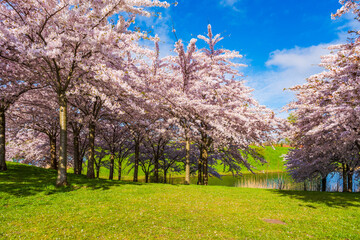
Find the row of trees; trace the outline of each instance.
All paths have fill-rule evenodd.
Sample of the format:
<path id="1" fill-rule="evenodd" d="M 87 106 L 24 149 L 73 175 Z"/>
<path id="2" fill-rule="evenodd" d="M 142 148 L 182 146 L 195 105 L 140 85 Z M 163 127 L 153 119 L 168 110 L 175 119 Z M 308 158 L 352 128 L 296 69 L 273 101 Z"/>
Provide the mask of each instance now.
<path id="1" fill-rule="evenodd" d="M 210 165 L 219 160 L 233 172 L 239 172 L 243 166 L 252 169 L 247 160 L 249 156 L 264 162 L 250 145 L 273 141 L 281 123 L 270 110 L 258 104 L 251 96 L 251 90 L 238 79 L 241 75 L 236 68 L 243 66 L 232 61 L 242 57 L 238 52 L 214 47 L 223 38 L 219 35 L 214 36 L 209 24 L 207 36 L 199 35 L 198 39 L 205 41 L 207 48 L 197 49 L 197 39 L 192 39 L 186 48 L 181 40 L 175 43 L 174 54 L 160 58 L 159 37 L 151 37 L 145 32 L 131 30 L 136 15 L 150 15 L 147 7 L 169 7 L 166 2 L 147 0 L 105 0 L 101 1 L 83 0 L 36 0 L 20 1 L 0 0 L 0 170 L 6 171 L 6 160 L 17 159 L 37 165 L 49 165 L 58 171 L 57 186 L 67 185 L 67 167 L 71 164 L 76 174 L 81 174 L 84 158 L 87 163 L 87 177 L 94 178 L 104 156 L 109 156 L 110 179 L 113 179 L 115 162 L 117 162 L 120 174 L 122 163 L 133 153 L 131 160 L 134 172 L 134 181 L 138 180 L 139 165 L 144 170 L 147 180 L 151 172 L 158 183 L 160 167 L 166 175 L 168 169 L 185 168 L 187 184 L 191 173 L 198 172 L 199 184 L 207 184 L 209 174 L 216 174 Z M 139 41 L 153 41 L 154 50 L 139 46 Z M 120 18 L 116 23 L 108 20 L 113 16 Z"/>
<path id="2" fill-rule="evenodd" d="M 352 191 L 354 172 L 360 168 L 360 124 L 359 120 L 360 114 L 360 72 L 359 63 L 360 43 L 359 32 L 355 32 L 355 37 L 351 38 L 348 43 L 331 46 L 332 53 L 322 57 L 321 65 L 325 70 L 308 78 L 305 84 L 293 87 L 292 90 L 297 91 L 297 100 L 288 105 L 288 109 L 293 110 L 290 120 L 290 129 L 287 134 L 296 149 L 291 150 L 287 156 L 287 166 L 292 176 L 299 181 L 320 177 L 322 181 L 322 190 L 326 191 L 326 178 L 330 172 L 342 172 L 343 180 L 343 191 Z M 351 11 L 360 19 L 360 8 L 359 1 L 341 1 L 345 5 L 332 17 L 338 17 Z"/>

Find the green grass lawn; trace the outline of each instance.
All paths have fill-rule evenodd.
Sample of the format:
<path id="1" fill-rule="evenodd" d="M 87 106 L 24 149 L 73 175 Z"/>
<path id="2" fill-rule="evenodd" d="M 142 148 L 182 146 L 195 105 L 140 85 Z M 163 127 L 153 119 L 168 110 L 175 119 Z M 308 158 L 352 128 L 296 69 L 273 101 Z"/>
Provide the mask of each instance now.
<path id="1" fill-rule="evenodd" d="M 89 180 L 82 176 L 69 175 L 70 187 L 56 189 L 53 184 L 57 173 L 53 171 L 9 162 L 9 170 L 0 174 L 0 239 L 167 239 L 360 239 L 360 195 L 356 193 L 330 193 L 270 190 L 214 186 L 150 184 L 137 184 L 99 179 Z M 264 219 L 280 220 L 286 224 L 265 223 Z"/>

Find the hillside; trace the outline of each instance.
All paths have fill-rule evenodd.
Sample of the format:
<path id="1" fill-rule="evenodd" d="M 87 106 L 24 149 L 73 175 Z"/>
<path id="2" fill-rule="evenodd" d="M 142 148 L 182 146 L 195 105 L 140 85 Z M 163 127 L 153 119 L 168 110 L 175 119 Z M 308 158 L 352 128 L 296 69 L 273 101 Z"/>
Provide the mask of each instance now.
<path id="1" fill-rule="evenodd" d="M 9 163 L 9 171 L 0 173 L 0 239 L 52 239 L 56 238 L 89 239 L 236 239 L 359 239 L 360 211 L 360 194 L 283 191 L 213 186 L 150 184 L 136 184 L 128 182 L 112 181 L 100 179 L 88 180 L 83 176 L 68 175 L 71 186 L 57 189 L 53 186 L 57 172 L 19 164 Z"/>

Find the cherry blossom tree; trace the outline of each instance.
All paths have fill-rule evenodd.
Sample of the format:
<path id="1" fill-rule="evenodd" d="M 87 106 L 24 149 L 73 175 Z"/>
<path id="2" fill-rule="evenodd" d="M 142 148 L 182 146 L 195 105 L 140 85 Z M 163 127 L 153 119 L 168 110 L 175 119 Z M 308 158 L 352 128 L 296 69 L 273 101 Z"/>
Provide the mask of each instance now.
<path id="1" fill-rule="evenodd" d="M 74 173 L 80 175 L 82 171 L 83 160 L 85 156 L 86 152 L 88 148 L 88 137 L 89 135 L 85 126 L 86 123 L 82 117 L 81 111 L 74 107 L 70 107 L 70 118 L 69 122 L 70 128 L 70 136 L 72 140 L 72 145 L 69 146 L 68 150 L 72 157 L 72 161 L 74 170 Z"/>
<path id="2" fill-rule="evenodd" d="M 40 74 L 38 81 L 44 82 L 50 86 L 57 95 L 59 107 L 60 137 L 60 150 L 57 186 L 67 185 L 66 171 L 67 159 L 67 93 L 79 80 L 92 77 L 105 68 L 115 68 L 112 62 L 121 61 L 124 50 L 129 51 L 128 46 L 133 47 L 129 43 L 141 37 L 137 32 L 130 32 L 127 28 L 129 24 L 122 16 L 115 26 L 108 22 L 109 17 L 120 12 L 124 13 L 150 15 L 140 6 L 149 7 L 156 6 L 163 7 L 168 6 L 166 2 L 143 0 L 139 1 L 135 0 L 126 1 L 118 0 L 93 1 L 87 0 L 83 1 L 73 0 L 51 0 L 11 1 L 7 0 L 0 2 L 1 23 L 0 30 L 3 42 L 11 42 L 13 49 L 16 45 L 17 54 L 12 57 L 11 61 L 15 61 L 19 64 L 30 62 L 37 62 L 31 66 L 32 71 Z"/>
<path id="3" fill-rule="evenodd" d="M 8 149 L 6 153 L 6 158 L 14 160 L 25 164 L 29 164 L 40 167 L 47 167 L 51 166 L 50 156 L 49 154 L 51 150 L 49 143 L 49 138 L 44 133 L 29 129 L 22 128 L 18 131 L 14 132 L 11 131 L 9 135 L 9 140 L 7 145 Z"/>
<path id="4" fill-rule="evenodd" d="M 5 148 L 6 144 L 6 140 L 5 136 L 6 132 L 6 113 L 8 110 L 21 96 L 23 94 L 30 90 L 39 88 L 42 86 L 34 81 L 37 74 L 29 70 L 29 65 L 25 63 L 21 64 L 16 64 L 17 58 L 13 56 L 15 52 L 19 52 L 15 50 L 14 51 L 15 45 L 14 43 L 8 43 L 3 37 L 0 41 L 0 59 L 1 57 L 0 66 L 0 171 L 6 171 L 7 169 L 5 158 L 6 153 Z M 0 31 L 0 36 L 3 36 L 1 32 Z M 0 25 L 2 22 L 0 19 Z"/>
<path id="5" fill-rule="evenodd" d="M 192 40 L 188 48 L 188 52 L 193 58 L 188 64 L 194 68 L 194 72 L 192 76 L 188 78 L 184 77 L 181 86 L 183 91 L 179 91 L 173 97 L 176 108 L 178 110 L 177 114 L 185 119 L 192 132 L 192 139 L 197 142 L 200 149 L 199 164 L 199 176 L 203 175 L 200 180 L 201 184 L 207 184 L 208 174 L 208 164 L 209 150 L 211 149 L 216 152 L 222 149 L 227 149 L 228 153 L 236 156 L 234 163 L 239 164 L 244 164 L 250 168 L 245 156 L 251 155 L 258 159 L 257 155 L 251 148 L 251 144 L 256 144 L 260 145 L 265 142 L 272 142 L 280 122 L 274 118 L 274 113 L 265 107 L 258 104 L 251 95 L 251 89 L 245 86 L 243 81 L 236 79 L 240 74 L 236 68 L 244 65 L 234 63 L 232 59 L 242 57 L 238 52 L 221 49 L 216 49 L 215 46 L 222 38 L 218 35 L 213 36 L 210 24 L 209 24 L 207 37 L 199 35 L 199 38 L 205 40 L 209 47 L 200 51 L 196 51 L 195 40 Z M 179 69 L 186 73 L 193 69 L 188 67 L 185 63 L 191 59 L 185 52 L 178 42 L 176 50 L 186 61 L 178 61 L 176 58 L 171 60 L 179 64 L 174 66 L 186 66 Z M 239 149 L 244 152 L 243 156 L 239 153 Z"/>
<path id="6" fill-rule="evenodd" d="M 197 39 L 192 39 L 188 45 L 186 51 L 182 41 L 178 40 L 175 45 L 175 50 L 176 56 L 170 56 L 163 60 L 170 62 L 169 63 L 174 75 L 167 79 L 171 82 L 165 83 L 164 81 L 164 87 L 172 90 L 167 92 L 169 93 L 165 100 L 167 102 L 166 106 L 171 105 L 167 109 L 172 116 L 177 119 L 185 144 L 186 155 L 185 166 L 185 184 L 190 184 L 190 155 L 191 129 L 189 115 L 190 115 L 187 106 L 191 105 L 189 89 L 193 82 L 194 82 L 199 78 L 198 72 L 202 67 L 201 63 L 198 60 L 198 52 L 196 46 Z"/>
<path id="7" fill-rule="evenodd" d="M 355 37 L 350 38 L 348 43 L 330 46 L 332 53 L 322 57 L 320 66 L 324 67 L 325 70 L 308 78 L 305 84 L 293 87 L 292 90 L 297 92 L 297 100 L 289 104 L 287 110 L 293 110 L 294 121 L 290 125 L 289 135 L 293 141 L 296 148 L 288 153 L 288 169 L 294 178 L 300 180 L 310 177 L 316 172 L 320 173 L 323 179 L 330 171 L 343 171 L 344 191 L 352 191 L 352 180 L 355 169 L 359 167 L 360 137 L 359 124 L 358 120 L 359 116 L 359 107 L 360 99 L 358 93 L 360 89 L 359 80 L 359 59 L 358 55 L 360 44 L 358 33 L 355 30 Z M 344 5 L 332 17 L 339 17 L 345 13 L 351 11 L 356 15 L 358 20 L 360 6 L 358 1 L 340 1 Z"/>
<path id="8" fill-rule="evenodd" d="M 41 88 L 43 89 L 29 91 L 25 93 L 19 98 L 17 102 L 10 107 L 9 116 L 11 120 L 11 130 L 18 132 L 23 129 L 25 131 L 30 129 L 44 134 L 48 137 L 49 147 L 50 150 L 48 159 L 50 160 L 50 167 L 53 169 L 57 169 L 57 141 L 59 133 L 58 118 L 56 95 L 46 90 L 46 88 Z M 31 150 L 27 149 L 30 155 Z M 28 154 L 25 151 L 24 154 Z"/>
<path id="9" fill-rule="evenodd" d="M 118 159 L 118 166 L 120 177 L 121 179 L 121 167 L 122 163 L 128 155 L 132 147 L 128 143 L 128 139 L 130 134 L 128 130 L 129 130 L 119 117 L 113 116 L 110 115 L 107 119 L 103 119 L 99 124 L 99 135 L 97 143 L 97 146 L 104 150 L 106 150 L 110 158 L 109 171 L 110 169 L 109 178 L 111 181 L 114 176 L 115 160 Z"/>

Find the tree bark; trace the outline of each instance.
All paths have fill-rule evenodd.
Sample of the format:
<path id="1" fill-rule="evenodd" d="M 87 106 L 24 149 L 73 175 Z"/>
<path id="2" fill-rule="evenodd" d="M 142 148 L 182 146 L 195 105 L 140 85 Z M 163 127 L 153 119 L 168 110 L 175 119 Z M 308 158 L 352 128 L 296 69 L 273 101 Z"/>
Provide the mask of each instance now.
<path id="1" fill-rule="evenodd" d="M 162 182 L 167 183 L 167 169 L 164 169 L 164 181 Z"/>
<path id="2" fill-rule="evenodd" d="M 58 167 L 56 155 L 56 137 L 52 136 L 49 136 L 50 144 L 50 159 L 51 167 L 49 168 L 57 170 Z"/>
<path id="3" fill-rule="evenodd" d="M 78 133 L 74 131 L 73 134 L 73 148 L 74 154 L 73 152 L 74 164 L 74 173 L 78 175 L 82 174 L 81 173 L 81 167 L 82 161 L 80 161 L 79 146 L 79 137 Z"/>
<path id="4" fill-rule="evenodd" d="M 118 164 L 118 180 L 121 180 L 122 170 L 122 163 L 119 159 Z"/>
<path id="5" fill-rule="evenodd" d="M 186 157 L 185 162 L 186 160 L 185 167 L 185 185 L 189 185 L 190 183 L 190 141 L 187 137 L 186 140 L 186 148 L 185 146 L 186 152 Z"/>
<path id="6" fill-rule="evenodd" d="M 135 158 L 134 169 L 134 173 L 133 182 L 138 182 L 138 175 L 139 159 L 139 153 L 140 149 L 139 151 L 140 146 L 139 146 L 140 144 L 138 140 L 135 140 Z"/>
<path id="7" fill-rule="evenodd" d="M 65 186 L 68 184 L 67 181 L 67 99 L 64 91 L 59 94 L 59 103 L 60 107 L 59 111 L 60 131 L 60 150 L 58 166 L 58 174 L 56 184 L 56 186 Z"/>
<path id="8" fill-rule="evenodd" d="M 89 127 L 89 157 L 87 167 L 87 178 L 91 178 L 89 179 L 95 178 L 94 168 L 95 156 L 95 124 L 94 122 L 90 122 Z"/>
<path id="9" fill-rule="evenodd" d="M 159 160 L 158 156 L 155 156 L 154 167 L 154 171 L 155 183 L 159 183 Z"/>
<path id="10" fill-rule="evenodd" d="M 323 178 L 322 176 L 321 184 L 321 188 L 322 192 L 326 192 L 326 189 L 327 185 L 326 187 L 327 182 L 326 181 L 327 177 L 326 174 Z"/>
<path id="11" fill-rule="evenodd" d="M 96 178 L 99 178 L 100 168 L 100 162 L 98 166 L 96 166 Z"/>
<path id="12" fill-rule="evenodd" d="M 350 170 L 350 168 L 348 164 L 346 168 L 347 172 L 347 181 L 348 179 L 347 183 L 348 189 L 347 188 L 348 192 L 352 192 L 352 188 L 353 182 L 352 183 L 353 174 Z"/>
<path id="13" fill-rule="evenodd" d="M 5 144 L 6 146 L 5 131 L 6 127 L 5 114 L 5 109 L 1 108 L 0 109 L 0 171 L 6 171 L 7 169 L 7 167 L 5 159 L 5 153 L 6 149 Z"/>
<path id="14" fill-rule="evenodd" d="M 111 153 L 110 160 L 110 168 L 109 179 L 112 180 L 113 180 L 114 168 L 114 157 L 115 157 L 113 153 Z"/>
<path id="15" fill-rule="evenodd" d="M 207 147 L 205 146 L 204 145 L 202 154 L 203 170 L 203 185 L 208 185 L 208 158 Z"/>
<path id="16" fill-rule="evenodd" d="M 352 179 L 353 175 L 352 173 L 348 173 L 348 192 L 352 192 L 352 187 L 353 183 Z"/>
<path id="17" fill-rule="evenodd" d="M 148 183 L 149 175 L 149 174 L 146 170 L 145 172 L 145 183 Z"/>
<path id="18" fill-rule="evenodd" d="M 198 180 L 197 185 L 201 185 L 203 184 L 202 173 L 202 149 L 200 151 L 200 155 L 198 161 Z"/>
<path id="19" fill-rule="evenodd" d="M 345 164 L 342 164 L 342 168 L 343 172 L 342 174 L 343 182 L 343 192 L 347 192 L 348 191 L 347 180 L 346 168 Z"/>

